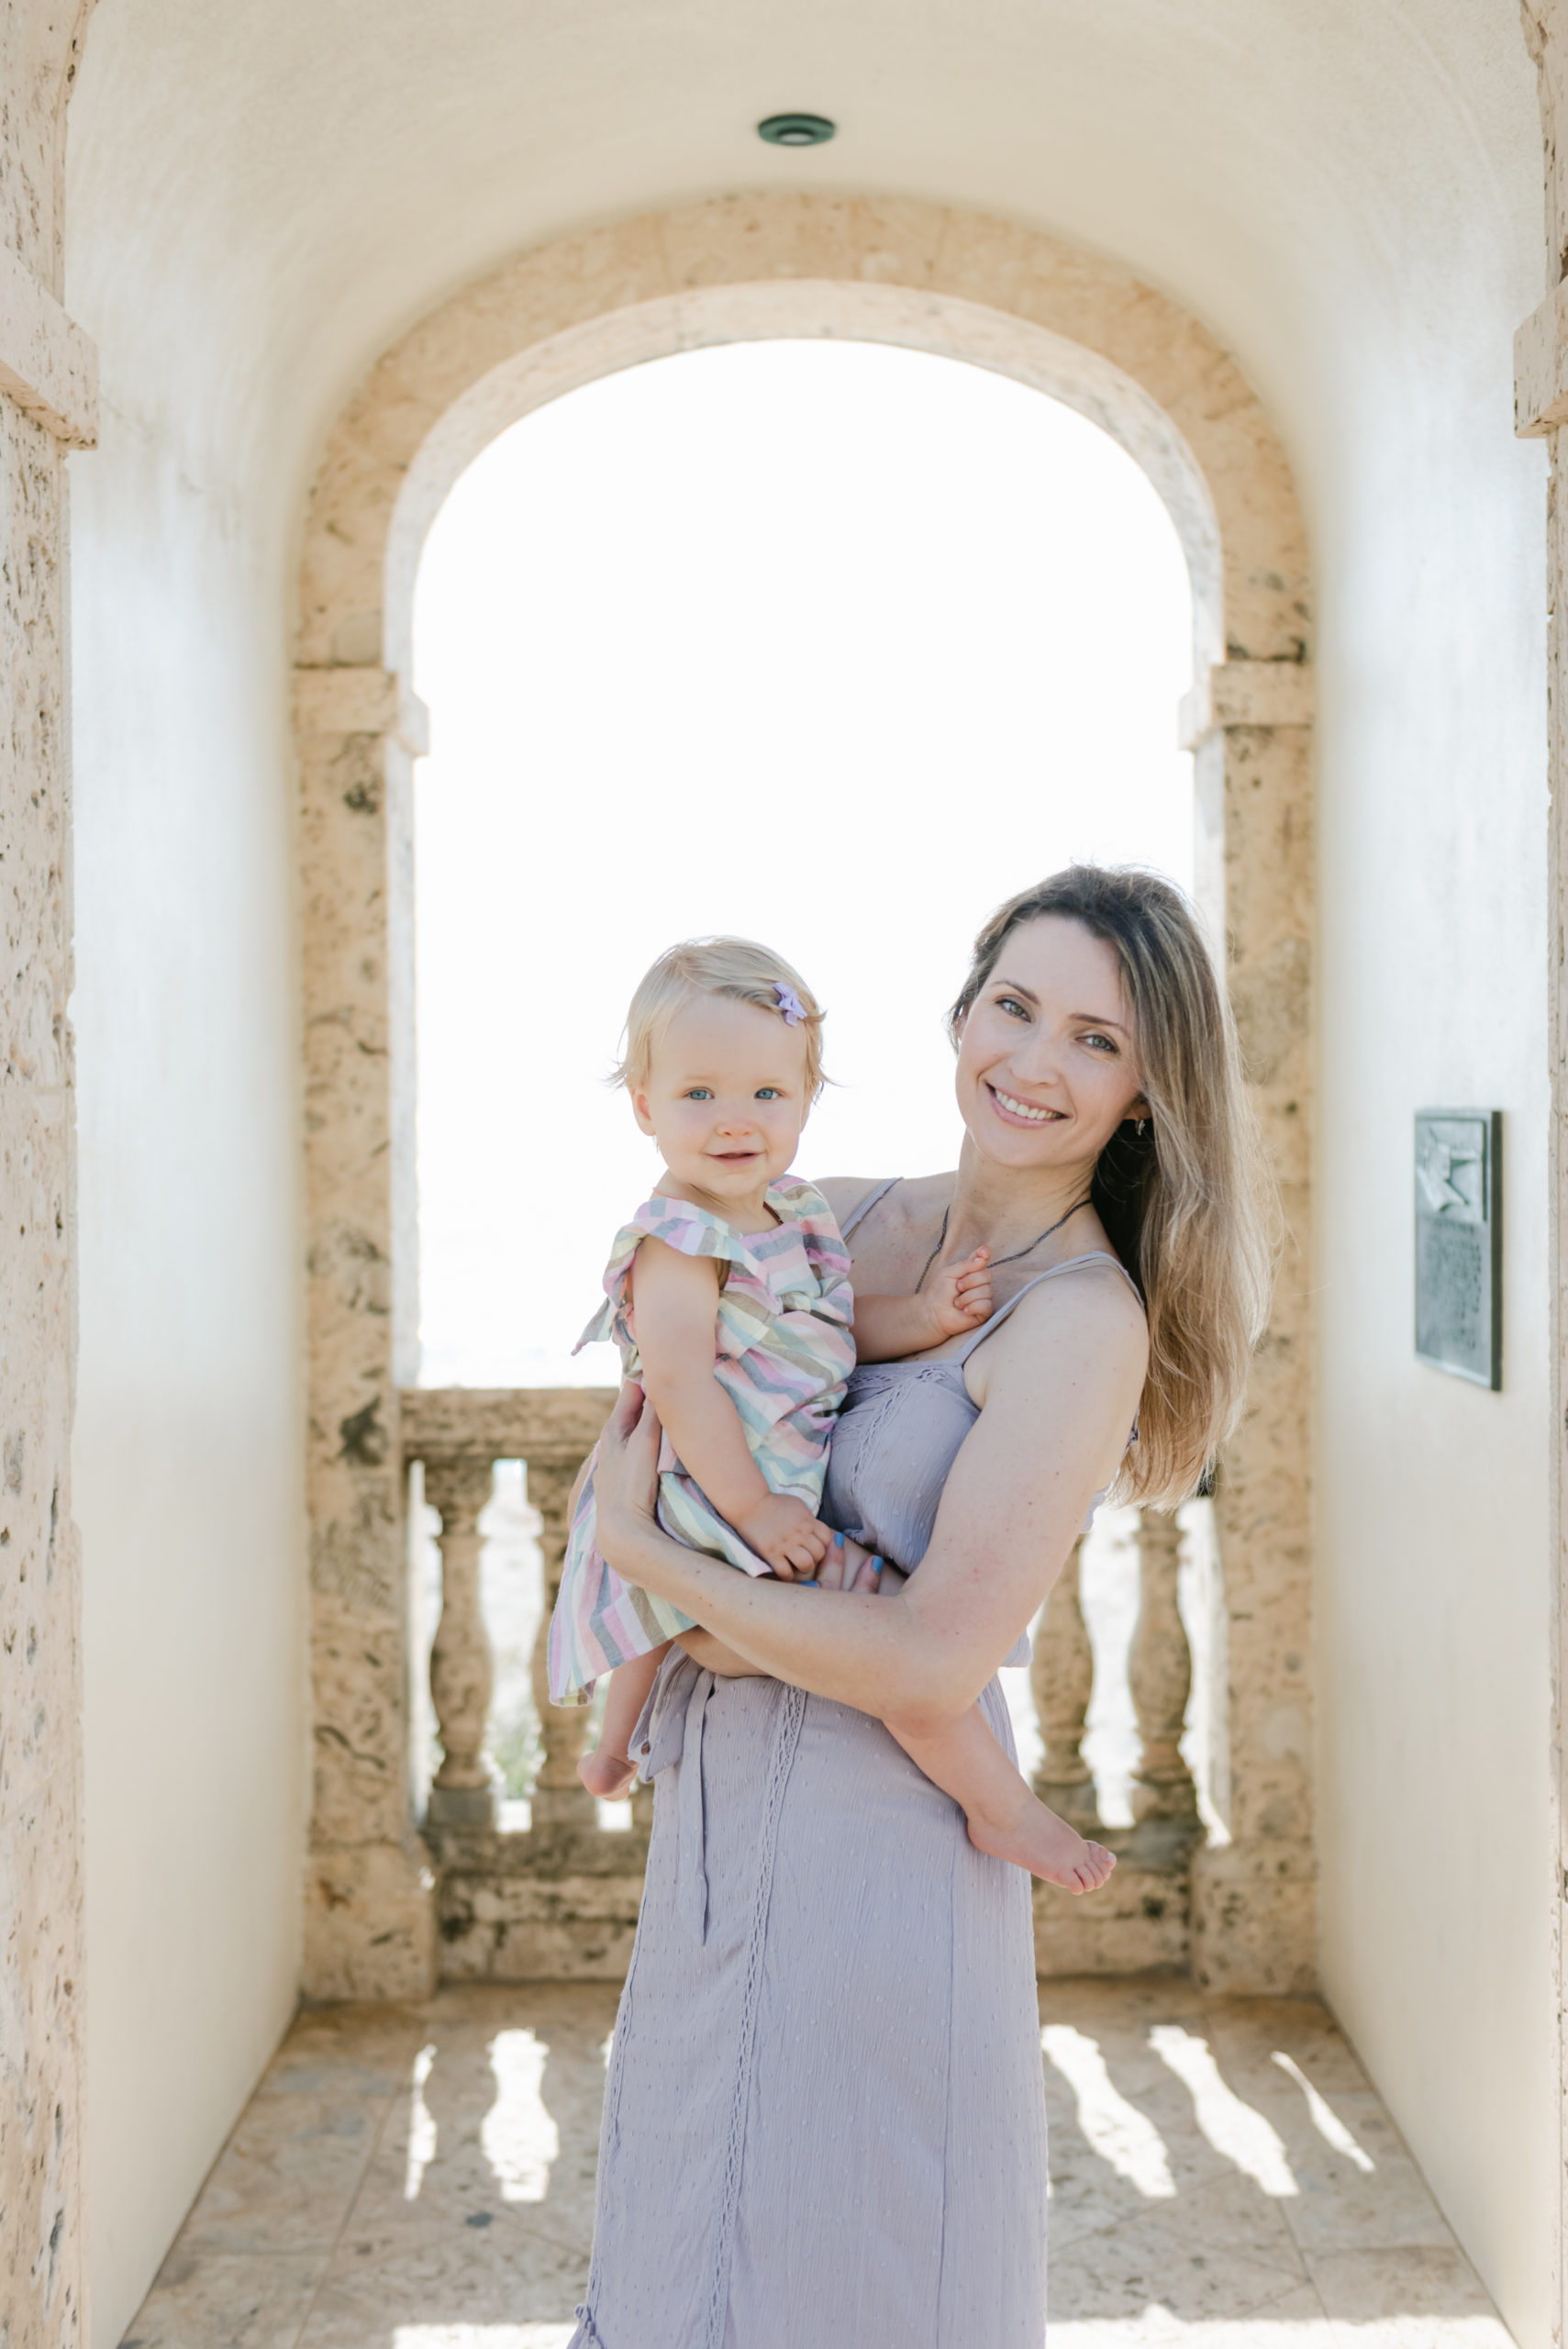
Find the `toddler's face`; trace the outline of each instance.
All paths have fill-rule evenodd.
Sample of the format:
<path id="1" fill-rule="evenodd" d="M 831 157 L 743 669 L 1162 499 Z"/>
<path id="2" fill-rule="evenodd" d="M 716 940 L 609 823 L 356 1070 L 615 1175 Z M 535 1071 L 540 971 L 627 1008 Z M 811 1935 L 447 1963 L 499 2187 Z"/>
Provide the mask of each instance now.
<path id="1" fill-rule="evenodd" d="M 764 1189 L 789 1170 L 806 1116 L 805 1030 L 752 1004 L 703 996 L 686 1004 L 676 1013 L 655 1050 L 646 1086 L 631 1095 L 639 1127 L 656 1139 L 672 1176 L 724 1207 L 755 1203 Z"/>

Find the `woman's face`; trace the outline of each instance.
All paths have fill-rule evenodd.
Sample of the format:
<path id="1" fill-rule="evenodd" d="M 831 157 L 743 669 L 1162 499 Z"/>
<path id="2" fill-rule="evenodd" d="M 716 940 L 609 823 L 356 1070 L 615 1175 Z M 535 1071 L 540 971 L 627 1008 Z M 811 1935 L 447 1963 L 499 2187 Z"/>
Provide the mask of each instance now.
<path id="1" fill-rule="evenodd" d="M 1130 1012 L 1115 949 L 1069 917 L 1050 915 L 1019 925 L 1006 941 L 990 978 L 962 1023 L 955 1083 L 959 1105 L 972 1140 L 985 1160 L 1022 1170 L 1080 1166 L 1087 1173 L 1121 1121 L 1149 1114 L 1141 1091 Z"/>

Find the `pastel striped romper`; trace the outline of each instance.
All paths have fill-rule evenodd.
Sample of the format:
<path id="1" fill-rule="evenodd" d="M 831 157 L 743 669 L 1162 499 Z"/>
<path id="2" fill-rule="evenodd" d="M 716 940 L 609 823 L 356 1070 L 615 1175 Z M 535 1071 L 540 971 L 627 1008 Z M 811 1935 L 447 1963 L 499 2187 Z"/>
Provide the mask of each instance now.
<path id="1" fill-rule="evenodd" d="M 815 1513 L 821 1500 L 830 1434 L 855 1361 L 848 1251 L 822 1194 L 806 1182 L 786 1179 L 771 1186 L 765 1197 L 779 1221 L 769 1230 L 740 1236 L 717 1217 L 685 1201 L 655 1194 L 618 1233 L 604 1280 L 606 1301 L 577 1343 L 615 1341 L 628 1379 L 639 1374 L 630 1278 L 637 1250 L 650 1235 L 687 1255 L 715 1260 L 723 1266 L 716 1322 L 715 1376 L 737 1409 L 753 1458 L 772 1491 L 798 1497 Z M 657 1647 L 693 1624 L 677 1608 L 623 1583 L 598 1553 L 595 1540 L 594 1479 L 591 1466 L 573 1520 L 549 1643 L 550 1695 L 557 1706 L 589 1702 L 598 1675 Z M 660 1461 L 659 1521 L 674 1539 L 757 1575 L 772 1570 L 717 1512 L 664 1436 Z"/>

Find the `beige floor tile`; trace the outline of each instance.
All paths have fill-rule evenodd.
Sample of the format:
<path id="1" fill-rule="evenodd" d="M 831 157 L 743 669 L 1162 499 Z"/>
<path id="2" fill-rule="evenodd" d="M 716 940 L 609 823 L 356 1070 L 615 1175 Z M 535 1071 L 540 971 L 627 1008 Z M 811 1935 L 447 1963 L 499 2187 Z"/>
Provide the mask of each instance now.
<path id="1" fill-rule="evenodd" d="M 177 2243 L 123 2340 L 120 2349 L 293 2349 L 326 2266 L 326 2254 L 236 2255 L 190 2250 Z"/>
<path id="2" fill-rule="evenodd" d="M 568 2349 L 576 2327 L 574 2321 L 506 2323 L 489 2323 L 398 2326 L 395 2349 Z"/>
<path id="3" fill-rule="evenodd" d="M 439 2027 L 417 2081 L 395 2104 L 356 2198 L 351 2224 L 356 2237 L 385 2244 L 517 2219 L 584 2251 L 592 2236 L 598 2136 L 605 2080 L 603 2014 L 555 1997 L 528 2003 L 524 2023 L 515 1997 L 480 2020 Z"/>
<path id="4" fill-rule="evenodd" d="M 1325 2095 L 1367 2093 L 1368 2084 L 1356 2057 L 1324 2009 L 1305 2001 L 1258 2000 L 1218 2001 L 1209 2018 L 1209 2030 L 1220 2063 L 1240 2093 L 1270 2088 L 1289 2076 L 1273 2062 L 1277 2051 L 1290 2057 L 1313 2086 Z"/>
<path id="5" fill-rule="evenodd" d="M 1152 2199 L 1223 2175 L 1234 2166 L 1199 2129 L 1191 2093 L 1138 2035 L 1120 2043 L 1106 2031 L 1061 2017 L 1043 2033 L 1046 2098 L 1053 2160 L 1082 2174 L 1098 2165 L 1109 2176 L 1119 2176 Z"/>
<path id="6" fill-rule="evenodd" d="M 1186 2325 L 1155 2304 L 1140 2319 L 1118 2322 L 1090 2319 L 1051 2323 L 1048 2349 L 1138 2349 L 1146 2343 L 1150 2349 L 1340 2349 L 1313 2287 L 1302 2284 L 1238 2318 L 1222 2318 Z"/>
<path id="7" fill-rule="evenodd" d="M 1048 2232 L 1052 2256 L 1083 2238 L 1172 2206 L 1174 2200 L 1153 2199 L 1081 2147 L 1074 2151 L 1064 2149 L 1062 2132 L 1054 2131 L 1051 2138 Z"/>
<path id="8" fill-rule="evenodd" d="M 1308 2283 L 1293 2288 L 1283 2298 L 1262 2304 L 1241 2319 L 1203 2322 L 1184 2330 L 1180 2336 L 1181 2349 L 1340 2349 L 1314 2287 Z M 1053 2340 L 1050 2349 L 1063 2349 Z"/>
<path id="9" fill-rule="evenodd" d="M 386 2114 L 385 2099 L 336 2099 L 300 2095 L 275 2095 L 252 2099 L 208 2178 L 181 2233 L 185 2248 L 234 2253 L 304 2252 L 330 2248 L 346 2219 Z"/>
<path id="10" fill-rule="evenodd" d="M 1164 2232 L 1172 2242 L 1210 2252 L 1230 2251 L 1280 2271 L 1282 2277 L 1305 2283 L 1308 2270 L 1288 2222 L 1290 2201 L 1262 2193 L 1251 2179 L 1233 2174 L 1185 2192 L 1173 2200 L 1150 2206 L 1145 2218 L 1146 2227 Z"/>
<path id="11" fill-rule="evenodd" d="M 539 2238 L 500 2240 L 502 2231 L 491 2229 L 462 2241 L 426 2242 L 391 2255 L 361 2256 L 347 2242 L 327 2273 L 298 2349 L 390 2349 L 394 2329 L 553 2324 L 570 2327 L 586 2283 L 586 2256 Z"/>
<path id="12" fill-rule="evenodd" d="M 1309 2269 L 1335 2332 L 1335 2349 L 1512 2349 L 1512 2341 L 1473 2269 L 1458 2249 L 1434 2247 L 1332 2252 L 1308 2255 Z"/>
<path id="13" fill-rule="evenodd" d="M 1049 2261 L 1049 2310 L 1051 2321 L 1156 2321 L 1151 2311 L 1163 2311 L 1165 2321 L 1185 2327 L 1203 2321 L 1239 2320 L 1290 2290 L 1298 2278 L 1277 2264 L 1266 2263 L 1223 2247 L 1183 2240 L 1150 2219 L 1141 2218 L 1077 2242 Z"/>
<path id="14" fill-rule="evenodd" d="M 364 2080 L 366 2093 L 393 2093 L 403 2082 L 414 2057 L 429 2035 L 429 2009 L 413 2005 L 348 2006 L 304 2009 L 296 2017 L 258 2092 L 266 2094 L 275 2084 L 286 2087 L 287 2076 L 297 2067 L 344 2065 Z"/>
<path id="15" fill-rule="evenodd" d="M 1384 2115 L 1364 2109 L 1354 2116 L 1355 2141 L 1376 2165 L 1366 2173 L 1320 2142 L 1297 2153 L 1293 2165 L 1301 2191 L 1281 2206 L 1296 2241 L 1307 2254 L 1341 2250 L 1418 2247 L 1455 2250 L 1454 2239 L 1424 2181 Z"/>
<path id="16" fill-rule="evenodd" d="M 617 2001 L 613 1986 L 458 1986 L 417 2007 L 316 2009 L 300 2016 L 225 2151 L 128 2340 L 142 2349 L 564 2349 L 586 2275 L 606 2053 Z M 1359 2068 L 1322 2009 L 1303 2001 L 1223 2001 L 1173 1980 L 1043 1984 L 1051 2164 L 1051 2349 L 1507 2349 L 1507 2339 Z"/>

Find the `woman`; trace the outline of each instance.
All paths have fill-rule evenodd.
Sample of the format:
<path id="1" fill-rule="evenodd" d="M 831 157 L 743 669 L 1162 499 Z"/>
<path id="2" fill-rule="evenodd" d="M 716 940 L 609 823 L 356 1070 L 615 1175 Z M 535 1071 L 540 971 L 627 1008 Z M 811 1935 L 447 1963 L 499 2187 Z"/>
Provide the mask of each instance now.
<path id="1" fill-rule="evenodd" d="M 1012 1752 L 996 1669 L 1016 1652 L 1099 1497 L 1170 1506 L 1194 1490 L 1237 1413 L 1269 1286 L 1258 1156 L 1222 995 L 1185 901 L 1152 875 L 1078 866 L 1011 900 L 985 925 L 951 1019 L 965 1138 L 955 1175 L 825 1185 L 866 1288 L 910 1295 L 938 1264 L 991 1249 L 997 1309 L 981 1330 L 906 1363 L 857 1369 L 834 1441 L 825 1511 L 851 1537 L 819 1590 L 743 1577 L 662 1535 L 651 1514 L 658 1433 L 634 1388 L 625 1392 L 598 1451 L 599 1543 L 617 1571 L 701 1622 L 662 1668 L 637 1740 L 656 1798 L 645 1897 L 607 2078 L 593 2266 L 573 2349 L 1037 2349 L 1044 2335 L 1045 2136 L 1029 1878 L 969 1843 L 958 1808 L 922 1776 L 882 1723 L 921 1735 L 980 1702 Z M 919 1573 L 871 1582 L 865 1542 Z"/>

